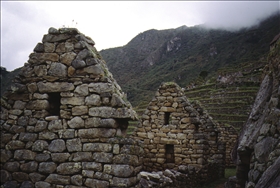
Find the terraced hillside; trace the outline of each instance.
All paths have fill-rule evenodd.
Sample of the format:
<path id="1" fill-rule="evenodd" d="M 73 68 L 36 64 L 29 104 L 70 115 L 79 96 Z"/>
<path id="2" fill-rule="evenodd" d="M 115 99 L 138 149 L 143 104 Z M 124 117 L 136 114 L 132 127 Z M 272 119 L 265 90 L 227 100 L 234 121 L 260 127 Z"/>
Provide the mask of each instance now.
<path id="1" fill-rule="evenodd" d="M 212 117 L 215 121 L 224 124 L 228 124 L 233 125 L 239 131 L 247 119 L 253 103 L 257 92 L 259 88 L 258 86 L 248 86 L 250 87 L 243 86 L 239 86 L 235 84 L 229 85 L 210 84 L 205 86 L 199 87 L 192 89 L 186 91 L 186 96 L 191 100 L 197 100 L 201 103 L 204 108 Z"/>

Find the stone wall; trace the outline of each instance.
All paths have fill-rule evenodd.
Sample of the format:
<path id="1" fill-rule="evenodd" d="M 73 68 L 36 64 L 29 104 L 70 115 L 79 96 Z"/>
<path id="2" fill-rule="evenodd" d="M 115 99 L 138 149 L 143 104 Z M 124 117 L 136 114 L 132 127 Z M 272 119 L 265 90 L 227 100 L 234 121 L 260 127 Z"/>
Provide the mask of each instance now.
<path id="1" fill-rule="evenodd" d="M 143 160 L 143 169 L 150 172 L 158 170 L 159 171 L 165 170 L 165 169 L 182 170 L 186 173 L 193 171 L 199 174 L 201 183 L 209 181 L 210 174 L 217 174 L 216 178 L 224 176 L 224 144 L 220 142 L 218 136 L 219 132 L 216 126 L 211 119 L 197 103 L 191 103 L 186 97 L 182 89 L 175 83 L 171 82 L 172 83 L 163 83 L 156 92 L 155 96 L 149 104 L 142 116 L 141 122 L 134 135 L 144 142 L 144 150 L 145 154 Z M 210 170 L 212 163 L 219 167 L 219 170 L 214 172 Z"/>
<path id="2" fill-rule="evenodd" d="M 228 187 L 264 188 L 271 188 L 280 187 L 280 108 L 280 38 L 280 34 L 273 40 L 268 57 L 268 65 L 264 73 L 264 78 L 262 82 L 250 115 L 240 135 L 238 148 L 237 151 L 237 166 L 236 181 L 228 182 Z"/>
<path id="3" fill-rule="evenodd" d="M 130 104 L 125 98 L 124 94 L 108 69 L 105 62 L 94 47 L 94 42 L 76 29 L 68 28 L 57 29 L 50 28 L 48 34 L 44 35 L 42 42 L 38 43 L 29 57 L 28 63 L 25 64 L 20 75 L 14 82 L 11 88 L 1 100 L 1 184 L 5 187 L 34 187 L 38 188 L 61 187 L 69 188 L 86 187 L 130 187 L 138 183 L 137 175 L 142 167 L 142 158 L 143 150 L 139 141 L 125 137 L 126 130 L 129 120 L 136 120 L 137 116 Z"/>

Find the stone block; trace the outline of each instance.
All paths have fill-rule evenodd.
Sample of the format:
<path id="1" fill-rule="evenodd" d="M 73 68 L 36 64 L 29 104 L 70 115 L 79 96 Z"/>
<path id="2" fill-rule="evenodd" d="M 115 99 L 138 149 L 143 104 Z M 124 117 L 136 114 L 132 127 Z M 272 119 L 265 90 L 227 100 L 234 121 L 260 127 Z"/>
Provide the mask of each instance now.
<path id="1" fill-rule="evenodd" d="M 96 138 L 107 138 L 114 137 L 114 136 L 116 132 L 116 130 L 114 129 L 98 128 L 92 128 L 90 129 L 82 129 L 78 130 L 78 136 L 81 138 L 89 138 L 87 139 Z"/>
<path id="2" fill-rule="evenodd" d="M 19 160 L 34 160 L 34 159 L 36 155 L 36 153 L 29 150 L 23 149 L 21 150 L 16 150 L 14 154 L 14 159 Z"/>
<path id="3" fill-rule="evenodd" d="M 137 178 L 136 177 L 122 178 L 117 177 L 113 177 L 113 179 L 110 185 L 114 186 L 115 187 L 134 187 L 132 186 L 136 185 L 137 181 Z"/>
<path id="4" fill-rule="evenodd" d="M 57 168 L 57 172 L 58 174 L 67 175 L 72 174 L 76 174 L 80 172 L 81 172 L 82 168 L 82 166 L 80 162 L 68 162 L 66 163 L 61 163 Z"/>
<path id="5" fill-rule="evenodd" d="M 50 155 L 46 153 L 40 153 L 36 155 L 35 160 L 35 161 L 40 162 L 45 162 L 49 160 L 50 159 Z"/>
<path id="6" fill-rule="evenodd" d="M 61 100 L 61 104 L 66 105 L 71 105 L 75 106 L 84 105 L 84 97 L 71 97 L 69 98 L 62 98 Z"/>
<path id="7" fill-rule="evenodd" d="M 65 185 L 70 184 L 70 176 L 67 176 L 55 174 L 50 174 L 45 180 L 45 182 L 51 183 L 52 184 Z"/>
<path id="8" fill-rule="evenodd" d="M 63 129 L 62 122 L 61 120 L 53 120 L 49 122 L 48 126 L 48 130 L 53 131 L 51 132 L 55 132 L 61 129 Z"/>
<path id="9" fill-rule="evenodd" d="M 102 163 L 112 163 L 113 158 L 113 154 L 112 153 L 96 152 L 94 153 L 93 154 L 93 158 L 95 162 Z"/>
<path id="10" fill-rule="evenodd" d="M 106 164 L 105 166 L 104 164 L 104 168 L 103 172 L 109 174 L 110 174 L 117 177 L 130 177 L 134 172 L 134 168 L 132 166 L 126 165 L 122 165 L 116 164 L 110 165 Z"/>
<path id="11" fill-rule="evenodd" d="M 32 100 L 34 101 L 29 101 L 26 106 L 27 109 L 34 110 L 42 110 L 49 109 L 50 105 L 48 101 L 46 100 Z"/>
<path id="12" fill-rule="evenodd" d="M 80 117 L 77 116 L 77 117 L 72 118 L 71 120 L 66 123 L 70 126 L 69 127 L 74 129 L 77 128 L 83 128 L 85 123 L 84 124 L 84 120 Z"/>
<path id="13" fill-rule="evenodd" d="M 68 66 L 71 66 L 71 62 L 75 59 L 76 55 L 76 53 L 72 52 L 67 52 L 69 53 L 65 53 L 61 55 L 60 56 L 60 62 Z"/>
<path id="14" fill-rule="evenodd" d="M 32 147 L 32 151 L 42 151 L 48 149 L 49 144 L 48 143 L 47 141 L 43 140 L 37 140 L 33 143 Z"/>
<path id="15" fill-rule="evenodd" d="M 56 92 L 61 92 L 70 91 L 74 90 L 74 85 L 72 83 L 64 82 L 38 82 L 37 85 L 38 88 L 41 93 Z"/>
<path id="16" fill-rule="evenodd" d="M 51 155 L 52 161 L 60 163 L 67 161 L 68 161 L 68 160 L 70 156 L 70 154 L 68 153 L 52 153 Z"/>
<path id="17" fill-rule="evenodd" d="M 89 187 L 96 187 L 109 188 L 109 184 L 110 185 L 108 181 L 100 180 L 95 179 L 87 178 L 84 184 Z"/>
<path id="18" fill-rule="evenodd" d="M 38 171 L 38 172 L 46 174 L 50 174 L 54 172 L 55 170 L 56 172 L 57 165 L 53 162 L 42 162 L 39 164 Z"/>
<path id="19" fill-rule="evenodd" d="M 83 145 L 83 151 L 99 152 L 111 152 L 112 150 L 112 146 L 111 144 L 101 143 L 86 143 L 84 144 Z"/>
<path id="20" fill-rule="evenodd" d="M 49 144 L 48 149 L 49 151 L 54 152 L 63 152 L 66 148 L 65 141 L 61 139 L 58 139 L 54 140 Z"/>
<path id="21" fill-rule="evenodd" d="M 90 152 L 75 152 L 77 153 L 72 153 L 69 159 L 69 160 L 77 162 L 80 161 L 90 161 L 94 160 L 92 158 L 92 153 Z"/>
<path id="22" fill-rule="evenodd" d="M 72 115 L 76 116 L 88 114 L 88 106 L 76 106 L 72 108 Z"/>
<path id="23" fill-rule="evenodd" d="M 75 138 L 73 139 L 67 140 L 66 143 L 66 147 L 68 151 L 69 152 L 82 151 L 82 144 L 80 138 Z"/>
<path id="24" fill-rule="evenodd" d="M 102 165 L 101 163 L 91 162 L 82 162 L 82 168 L 83 170 L 87 170 L 98 171 L 98 172 L 102 171 Z"/>

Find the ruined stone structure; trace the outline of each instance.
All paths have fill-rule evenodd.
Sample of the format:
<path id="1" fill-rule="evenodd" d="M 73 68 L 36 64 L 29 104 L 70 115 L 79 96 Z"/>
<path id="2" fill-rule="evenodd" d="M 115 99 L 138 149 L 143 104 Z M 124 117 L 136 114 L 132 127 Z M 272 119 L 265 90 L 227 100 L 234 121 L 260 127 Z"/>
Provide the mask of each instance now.
<path id="1" fill-rule="evenodd" d="M 262 82 L 250 115 L 240 135 L 239 140 L 238 148 L 237 150 L 238 158 L 236 178 L 231 178 L 229 182 L 227 183 L 228 187 L 264 188 L 273 188 L 280 187 L 280 34 L 278 34 L 271 43 L 270 50 L 268 57 L 268 64 L 263 81 Z"/>
<path id="2" fill-rule="evenodd" d="M 94 47 L 94 41 L 74 28 L 64 28 L 58 29 L 50 28 L 48 34 L 44 35 L 42 42 L 38 43 L 29 57 L 28 63 L 25 64 L 20 75 L 15 81 L 10 91 L 7 92 L 1 102 L 1 184 L 5 187 L 26 187 L 47 188 L 54 187 L 58 188 L 107 187 L 131 187 L 137 184 L 137 175 L 141 169 L 143 150 L 137 140 L 125 138 L 126 129 L 130 120 L 136 120 L 137 117 L 129 102 L 125 99 L 124 94 L 108 69 L 105 62 Z"/>
<path id="3" fill-rule="evenodd" d="M 159 171 L 170 169 L 182 172 L 189 175 L 191 177 L 199 174 L 199 182 L 205 182 L 224 176 L 224 155 L 225 149 L 223 143 L 219 142 L 219 132 L 212 120 L 197 103 L 191 103 L 186 97 L 182 89 L 175 83 L 169 82 L 167 83 L 163 83 L 158 89 L 154 97 L 143 114 L 141 122 L 135 133 L 138 138 L 144 142 L 144 150 L 145 154 L 143 160 L 143 169 L 150 172 L 158 170 Z"/>

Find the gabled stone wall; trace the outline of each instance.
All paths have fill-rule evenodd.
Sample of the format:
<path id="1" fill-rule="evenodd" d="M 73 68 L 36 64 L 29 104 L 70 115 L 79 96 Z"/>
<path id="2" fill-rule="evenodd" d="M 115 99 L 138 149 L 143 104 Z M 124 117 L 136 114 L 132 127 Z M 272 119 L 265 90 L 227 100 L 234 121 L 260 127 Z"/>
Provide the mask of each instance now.
<path id="1" fill-rule="evenodd" d="M 187 99 L 182 90 L 176 83 L 170 82 L 172 83 L 163 83 L 156 92 L 155 96 L 149 104 L 146 110 L 142 116 L 141 122 L 135 134 L 135 136 L 144 141 L 144 149 L 145 153 L 143 161 L 143 168 L 147 171 L 159 171 L 169 169 L 178 170 L 185 173 L 189 173 L 194 172 L 199 173 L 201 182 L 205 182 L 209 181 L 211 175 L 216 175 L 216 177 L 211 177 L 212 180 L 219 177 L 222 177 L 224 173 L 224 144 L 219 142 L 219 132 L 216 126 L 210 118 L 197 103 L 192 103 Z M 216 168 L 214 173 L 212 168 Z"/>
<path id="2" fill-rule="evenodd" d="M 5 187 L 34 187 L 38 188 L 59 187 L 71 188 L 80 187 L 116 187 L 123 186 L 130 187 L 138 183 L 137 174 L 141 170 L 143 149 L 138 141 L 124 137 L 129 120 L 136 120 L 137 116 L 130 104 L 125 98 L 124 94 L 108 69 L 105 62 L 94 47 L 94 42 L 76 29 L 68 28 L 57 29 L 50 28 L 48 34 L 44 35 L 42 42 L 38 43 L 29 57 L 28 63 L 25 64 L 20 75 L 15 81 L 12 87 L 1 100 L 1 184 Z"/>

